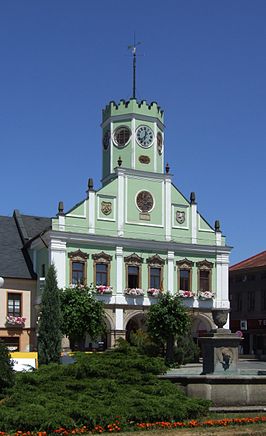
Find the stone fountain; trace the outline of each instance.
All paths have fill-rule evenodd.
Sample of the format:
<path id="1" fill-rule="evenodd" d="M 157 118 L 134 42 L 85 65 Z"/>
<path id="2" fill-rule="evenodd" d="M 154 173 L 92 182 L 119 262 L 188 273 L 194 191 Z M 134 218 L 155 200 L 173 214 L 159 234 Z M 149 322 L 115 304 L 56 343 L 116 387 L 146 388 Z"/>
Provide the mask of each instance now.
<path id="1" fill-rule="evenodd" d="M 238 355 L 239 345 L 242 339 L 237 334 L 233 333 L 228 329 L 223 328 L 227 321 L 228 313 L 228 309 L 213 309 L 212 314 L 213 320 L 217 327 L 205 336 L 199 339 L 201 345 L 203 361 L 203 369 L 202 374 L 230 374 L 238 372 L 237 363 L 238 365 Z"/>
<path id="2" fill-rule="evenodd" d="M 200 339 L 203 359 L 203 365 L 186 365 L 181 368 L 174 369 L 163 375 L 159 378 L 167 379 L 176 384 L 190 397 L 200 398 L 210 400 L 217 409 L 242 410 L 266 410 L 266 378 L 265 371 L 247 370 L 241 372 L 238 367 L 238 350 L 241 339 L 229 330 L 224 328 L 227 320 L 229 310 L 218 309 L 212 311 L 213 320 L 217 327 Z"/>

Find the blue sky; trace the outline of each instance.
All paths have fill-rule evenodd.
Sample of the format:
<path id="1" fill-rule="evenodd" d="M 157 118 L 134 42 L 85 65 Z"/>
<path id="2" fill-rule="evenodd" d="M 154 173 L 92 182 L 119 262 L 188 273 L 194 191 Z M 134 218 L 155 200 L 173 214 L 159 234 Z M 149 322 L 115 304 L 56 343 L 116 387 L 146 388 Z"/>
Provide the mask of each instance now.
<path id="1" fill-rule="evenodd" d="M 97 188 L 101 184 L 101 109 L 111 100 L 131 98 L 131 59 L 127 46 L 132 43 L 134 31 L 140 42 L 137 72 L 137 97 L 149 101 L 156 100 L 165 111 L 166 134 L 165 139 L 166 160 L 170 165 L 174 184 L 188 197 L 195 190 L 200 213 L 212 224 L 219 218 L 228 244 L 234 246 L 230 262 L 235 263 L 265 249 L 266 204 L 265 200 L 266 120 L 266 2 L 262 0 L 137 0 L 133 2 L 124 0 L 0 0 L 0 139 L 1 161 L 0 180 L 1 192 L 0 215 L 11 215 L 16 207 L 23 213 L 44 216 L 55 216 L 58 202 L 63 199 L 66 210 L 85 197 L 88 177 L 93 177 Z"/>

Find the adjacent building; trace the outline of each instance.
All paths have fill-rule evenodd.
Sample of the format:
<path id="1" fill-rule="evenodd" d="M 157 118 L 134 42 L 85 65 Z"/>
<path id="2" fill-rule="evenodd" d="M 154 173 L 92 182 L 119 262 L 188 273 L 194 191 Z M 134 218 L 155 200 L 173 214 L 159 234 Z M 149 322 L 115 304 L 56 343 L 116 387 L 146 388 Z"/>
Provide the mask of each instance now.
<path id="1" fill-rule="evenodd" d="M 241 331 L 244 337 L 243 344 L 243 354 L 266 355 L 266 250 L 230 267 L 230 294 L 231 306 L 230 327 L 232 331 Z"/>
<path id="2" fill-rule="evenodd" d="M 159 293 L 168 292 L 180 295 L 193 316 L 193 336 L 197 337 L 214 327 L 211 315 L 212 308 L 229 308 L 228 289 L 228 271 L 230 248 L 226 245 L 225 238 L 221 233 L 219 220 L 212 227 L 199 212 L 194 191 L 187 199 L 173 183 L 169 165 L 164 160 L 167 145 L 164 140 L 164 112 L 156 102 L 149 103 L 132 98 L 128 101 L 110 102 L 102 111 L 102 173 L 101 188 L 96 192 L 92 178 L 88 180 L 86 196 L 68 211 L 64 210 L 63 202 L 59 202 L 58 214 L 51 219 L 22 216 L 22 223 L 17 218 L 18 212 L 11 218 L 3 217 L 3 221 L 10 220 L 17 228 L 19 235 L 16 243 L 24 259 L 25 278 L 32 288 L 24 290 L 20 285 L 15 286 L 7 280 L 2 295 L 0 324 L 3 328 L 7 314 L 6 303 L 10 294 L 23 294 L 23 308 L 20 312 L 13 310 L 12 314 L 21 314 L 32 321 L 26 321 L 25 328 L 33 328 L 37 319 L 33 309 L 38 309 L 41 303 L 42 288 L 48 266 L 53 262 L 56 268 L 59 287 L 92 285 L 98 298 L 104 300 L 107 329 L 106 346 L 112 346 L 118 337 L 127 337 L 131 330 L 145 327 L 145 316 L 151 304 L 155 304 Z M 7 277 L 7 273 L 0 264 L 0 275 Z M 8 247 L 15 242 L 6 235 Z M 39 227 L 31 227 L 39 219 Z M 4 328 L 2 336 L 10 334 Z M 16 280 L 21 273 L 16 270 Z"/>

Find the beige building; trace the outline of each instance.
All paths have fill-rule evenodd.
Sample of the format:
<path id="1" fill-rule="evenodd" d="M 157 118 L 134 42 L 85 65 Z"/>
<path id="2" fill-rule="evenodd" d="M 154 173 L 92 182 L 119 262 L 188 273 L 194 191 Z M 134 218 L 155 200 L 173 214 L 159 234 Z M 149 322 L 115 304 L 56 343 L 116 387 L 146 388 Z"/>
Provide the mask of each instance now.
<path id="1" fill-rule="evenodd" d="M 33 261 L 24 247 L 34 236 L 49 226 L 50 220 L 45 218 L 33 217 L 22 215 L 16 210 L 12 217 L 0 217 L 0 275 L 4 280 L 0 292 L 0 338 L 7 346 L 10 351 L 33 351 L 36 347 L 36 323 L 34 307 L 36 303 L 36 275 L 33 270 Z"/>

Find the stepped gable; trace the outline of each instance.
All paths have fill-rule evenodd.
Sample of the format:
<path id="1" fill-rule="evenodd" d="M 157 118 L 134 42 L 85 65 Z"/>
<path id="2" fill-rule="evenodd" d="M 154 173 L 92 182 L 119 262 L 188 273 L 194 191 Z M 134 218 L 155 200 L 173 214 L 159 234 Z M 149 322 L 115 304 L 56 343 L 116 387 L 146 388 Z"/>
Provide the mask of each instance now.
<path id="1" fill-rule="evenodd" d="M 251 257 L 236 264 L 231 266 L 229 270 L 231 271 L 229 272 L 233 271 L 245 269 L 254 268 L 266 267 L 266 251 L 264 251 Z"/>

